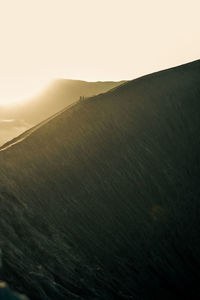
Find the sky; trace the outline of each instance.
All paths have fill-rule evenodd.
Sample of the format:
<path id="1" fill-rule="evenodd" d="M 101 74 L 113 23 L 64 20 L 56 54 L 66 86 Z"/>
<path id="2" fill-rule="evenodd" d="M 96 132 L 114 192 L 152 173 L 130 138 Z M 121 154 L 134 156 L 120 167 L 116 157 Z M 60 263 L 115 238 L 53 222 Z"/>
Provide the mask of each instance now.
<path id="1" fill-rule="evenodd" d="M 0 0 L 0 106 L 18 101 L 23 101 L 36 94 L 43 89 L 48 82 L 54 78 L 65 78 L 80 79 L 88 81 L 133 79 L 143 75 L 198 59 L 200 55 L 200 0 L 87 0 Z"/>

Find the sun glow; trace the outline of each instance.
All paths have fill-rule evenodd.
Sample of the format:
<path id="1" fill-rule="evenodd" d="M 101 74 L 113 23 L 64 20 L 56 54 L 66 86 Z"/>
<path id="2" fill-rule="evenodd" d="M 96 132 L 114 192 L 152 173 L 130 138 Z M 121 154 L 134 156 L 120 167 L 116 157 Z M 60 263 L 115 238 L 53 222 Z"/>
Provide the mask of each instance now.
<path id="1" fill-rule="evenodd" d="M 21 105 L 36 96 L 43 90 L 50 80 L 50 78 L 46 79 L 46 80 L 35 78 L 29 79 L 31 78 L 27 78 L 27 79 L 20 80 L 22 81 L 17 80 L 14 82 L 6 82 L 2 85 L 0 87 L 0 107 L 6 107 L 15 106 L 19 104 Z M 1 82 L 3 81 L 2 79 Z"/>

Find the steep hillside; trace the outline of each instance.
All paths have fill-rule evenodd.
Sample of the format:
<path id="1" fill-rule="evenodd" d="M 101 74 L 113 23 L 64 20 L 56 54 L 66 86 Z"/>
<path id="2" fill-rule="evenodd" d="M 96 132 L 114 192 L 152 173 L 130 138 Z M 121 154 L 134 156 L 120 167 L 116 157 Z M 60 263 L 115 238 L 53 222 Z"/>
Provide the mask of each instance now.
<path id="1" fill-rule="evenodd" d="M 13 289 L 26 294 L 32 299 L 114 299 L 139 299 L 143 300 L 192 299 L 200 293 L 199 281 L 200 256 L 200 134 L 200 60 L 179 67 L 152 74 L 127 83 L 105 94 L 87 99 L 67 109 L 35 130 L 26 134 L 12 145 L 0 150 L 0 204 L 1 214 L 0 225 L 3 265 L 1 277 L 10 284 Z"/>
<path id="2" fill-rule="evenodd" d="M 16 106 L 0 107 L 0 145 L 15 137 L 24 131 L 41 122 L 59 111 L 69 105 L 79 100 L 80 96 L 85 97 L 90 97 L 98 94 L 103 93 L 120 85 L 124 83 L 124 81 L 116 82 L 88 82 L 77 80 L 58 79 L 51 82 L 47 88 L 39 95 L 28 101 L 21 104 L 17 104 Z"/>

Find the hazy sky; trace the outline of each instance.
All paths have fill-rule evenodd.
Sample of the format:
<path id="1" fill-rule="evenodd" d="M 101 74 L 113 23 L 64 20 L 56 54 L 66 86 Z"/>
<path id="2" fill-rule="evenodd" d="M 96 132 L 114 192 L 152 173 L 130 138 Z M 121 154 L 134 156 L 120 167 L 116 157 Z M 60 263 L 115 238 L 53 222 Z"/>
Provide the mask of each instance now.
<path id="1" fill-rule="evenodd" d="M 200 50 L 200 0 L 86 0 L 0 0 L 0 104 L 13 100 L 25 98 L 32 95 L 42 88 L 51 78 L 57 77 L 91 80 L 111 80 L 132 79 L 148 73 L 194 60 L 199 58 Z"/>

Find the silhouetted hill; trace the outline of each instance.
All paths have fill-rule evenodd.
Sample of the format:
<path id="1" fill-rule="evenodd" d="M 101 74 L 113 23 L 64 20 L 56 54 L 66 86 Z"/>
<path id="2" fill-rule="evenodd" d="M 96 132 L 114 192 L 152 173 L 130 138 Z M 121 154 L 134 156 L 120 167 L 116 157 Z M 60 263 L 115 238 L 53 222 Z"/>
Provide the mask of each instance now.
<path id="1" fill-rule="evenodd" d="M 0 157 L 0 205 L 1 213 L 0 226 L 3 260 L 2 279 L 8 282 L 12 288 L 26 294 L 32 299 L 139 299 L 143 300 L 188 299 L 195 299 L 200 292 L 199 281 L 200 255 L 200 134 L 200 60 L 185 65 L 149 75 L 127 83 L 102 95 L 90 98 L 67 109 L 46 123 L 25 134 L 8 147 L 1 148 Z"/>
<path id="2" fill-rule="evenodd" d="M 48 87 L 39 95 L 28 101 L 17 105 L 16 106 L 0 107 L 0 145 L 8 141 L 28 129 L 51 116 L 67 106 L 79 100 L 80 96 L 85 97 L 90 97 L 98 94 L 103 93 L 120 85 L 126 81 L 114 82 L 87 82 L 78 80 L 56 79 L 50 83 Z"/>

